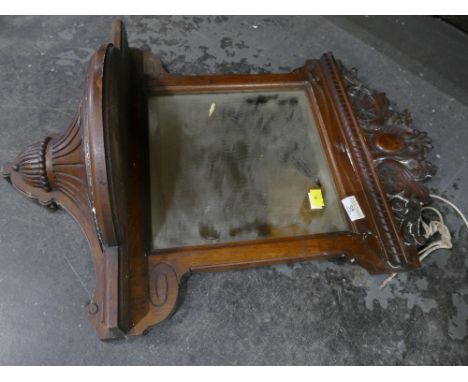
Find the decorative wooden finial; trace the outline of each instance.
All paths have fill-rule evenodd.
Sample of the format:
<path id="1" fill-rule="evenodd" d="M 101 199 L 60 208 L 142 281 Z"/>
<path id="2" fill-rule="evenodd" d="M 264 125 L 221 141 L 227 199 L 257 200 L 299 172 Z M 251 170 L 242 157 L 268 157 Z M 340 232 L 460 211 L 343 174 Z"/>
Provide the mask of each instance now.
<path id="1" fill-rule="evenodd" d="M 35 143 L 29 146 L 19 154 L 11 166 L 12 170 L 19 173 L 24 182 L 30 186 L 36 188 L 40 188 L 46 191 L 51 191 L 51 187 L 47 176 L 46 163 L 46 150 L 51 137 L 48 137 L 41 142 Z"/>

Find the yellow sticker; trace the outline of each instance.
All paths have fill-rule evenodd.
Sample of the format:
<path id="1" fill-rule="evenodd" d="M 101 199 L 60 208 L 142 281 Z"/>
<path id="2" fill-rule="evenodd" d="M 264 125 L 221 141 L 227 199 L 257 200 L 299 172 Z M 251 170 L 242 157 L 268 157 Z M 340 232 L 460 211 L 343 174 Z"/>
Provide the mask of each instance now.
<path id="1" fill-rule="evenodd" d="M 309 189 L 308 194 L 310 206 L 311 209 L 322 209 L 325 205 L 325 203 L 323 197 L 322 190 L 319 188 L 313 188 Z"/>

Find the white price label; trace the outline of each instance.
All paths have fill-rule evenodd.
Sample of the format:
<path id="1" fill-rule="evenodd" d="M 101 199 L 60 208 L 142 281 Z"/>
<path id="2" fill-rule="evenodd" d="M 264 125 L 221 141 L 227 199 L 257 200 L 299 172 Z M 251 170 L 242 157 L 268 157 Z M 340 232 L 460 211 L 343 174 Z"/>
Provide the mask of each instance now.
<path id="1" fill-rule="evenodd" d="M 355 196 L 353 195 L 345 198 L 341 200 L 344 207 L 351 221 L 354 221 L 365 218 L 365 216 Z"/>

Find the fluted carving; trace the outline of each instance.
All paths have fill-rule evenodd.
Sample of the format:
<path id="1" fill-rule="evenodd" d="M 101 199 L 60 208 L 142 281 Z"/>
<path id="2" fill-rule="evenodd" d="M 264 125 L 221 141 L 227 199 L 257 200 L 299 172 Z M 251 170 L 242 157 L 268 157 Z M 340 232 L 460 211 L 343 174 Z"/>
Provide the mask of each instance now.
<path id="1" fill-rule="evenodd" d="M 87 193 L 87 180 L 84 159 L 81 129 L 81 107 L 80 107 L 68 129 L 62 135 L 54 137 L 46 137 L 43 141 L 32 144 L 20 153 L 13 162 L 6 165 L 2 176 L 10 178 L 13 185 L 31 199 L 37 200 L 44 205 L 62 205 L 65 199 L 77 206 L 89 205 Z"/>
<path id="2" fill-rule="evenodd" d="M 108 193 L 108 187 L 97 188 L 93 177 L 96 166 L 103 174 L 103 179 L 107 179 L 105 162 L 93 157 L 93 142 L 90 142 L 90 134 L 97 142 L 102 133 L 102 111 L 100 101 L 102 97 L 101 89 L 95 86 L 102 78 L 103 64 L 107 46 L 102 46 L 93 57 L 90 63 L 89 78 L 86 89 L 87 97 L 97 100 L 91 111 L 85 101 L 81 102 L 73 119 L 64 134 L 46 137 L 42 142 L 32 144 L 20 153 L 15 160 L 4 167 L 3 174 L 17 190 L 27 197 L 49 207 L 61 206 L 78 221 L 89 243 L 96 270 L 96 288 L 93 298 L 87 306 L 87 311 L 101 338 L 108 338 L 115 335 L 117 323 L 116 301 L 111 292 L 106 289 L 117 282 L 117 253 L 104 238 L 97 214 L 102 212 L 108 203 L 97 206 L 94 198 L 104 199 Z M 97 118 L 92 120 L 91 112 L 96 112 Z M 112 229 L 112 221 L 107 223 Z M 100 148 L 103 143 L 96 143 Z M 106 210 L 106 215 L 111 214 Z"/>
<path id="3" fill-rule="evenodd" d="M 77 206 L 89 205 L 87 190 L 85 162 L 83 148 L 82 135 L 80 130 L 81 118 L 81 106 L 72 123 L 67 131 L 60 137 L 51 140 L 47 154 L 48 173 L 50 174 L 50 182 L 53 189 L 59 190 L 65 195 Z"/>
<path id="4" fill-rule="evenodd" d="M 51 138 L 47 138 L 40 142 L 35 143 L 29 146 L 19 154 L 13 166 L 12 167 L 13 171 L 18 172 L 26 184 L 32 187 L 42 189 L 47 192 L 51 190 L 50 184 L 48 180 L 45 161 L 46 149 Z"/>

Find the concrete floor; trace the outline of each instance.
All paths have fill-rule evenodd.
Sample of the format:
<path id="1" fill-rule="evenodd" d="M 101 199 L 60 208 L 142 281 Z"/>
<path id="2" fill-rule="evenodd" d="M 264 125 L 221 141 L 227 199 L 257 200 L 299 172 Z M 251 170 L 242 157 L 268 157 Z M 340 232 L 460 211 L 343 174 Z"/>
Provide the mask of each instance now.
<path id="1" fill-rule="evenodd" d="M 455 242 L 453 251 L 438 251 L 428 259 L 420 270 L 400 275 L 387 289 L 377 288 L 383 277 L 372 277 L 357 266 L 320 262 L 209 274 L 196 274 L 189 279 L 184 303 L 172 318 L 156 327 L 145 337 L 107 343 L 100 342 L 85 317 L 83 307 L 93 290 L 93 268 L 87 245 L 78 225 L 64 212 L 51 213 L 16 193 L 7 182 L 1 181 L 0 189 L 0 364 L 283 364 L 407 364 L 468 364 L 468 236 L 459 219 L 446 207 L 442 207 Z M 468 212 L 467 142 L 468 102 L 466 96 L 468 37 L 439 20 L 427 18 L 217 17 L 124 17 L 132 46 L 149 48 L 160 55 L 170 71 L 177 73 L 285 71 L 302 65 L 305 59 L 319 57 L 324 51 L 332 51 L 349 66 L 356 66 L 367 84 L 383 90 L 402 108 L 410 108 L 414 117 L 414 126 L 429 132 L 436 146 L 429 157 L 439 168 L 438 175 L 428 184 L 433 192 L 447 197 Z M 0 26 L 0 164 L 9 161 L 25 146 L 51 133 L 61 132 L 70 121 L 82 91 L 85 64 L 98 45 L 109 40 L 112 17 L 1 17 Z"/>

